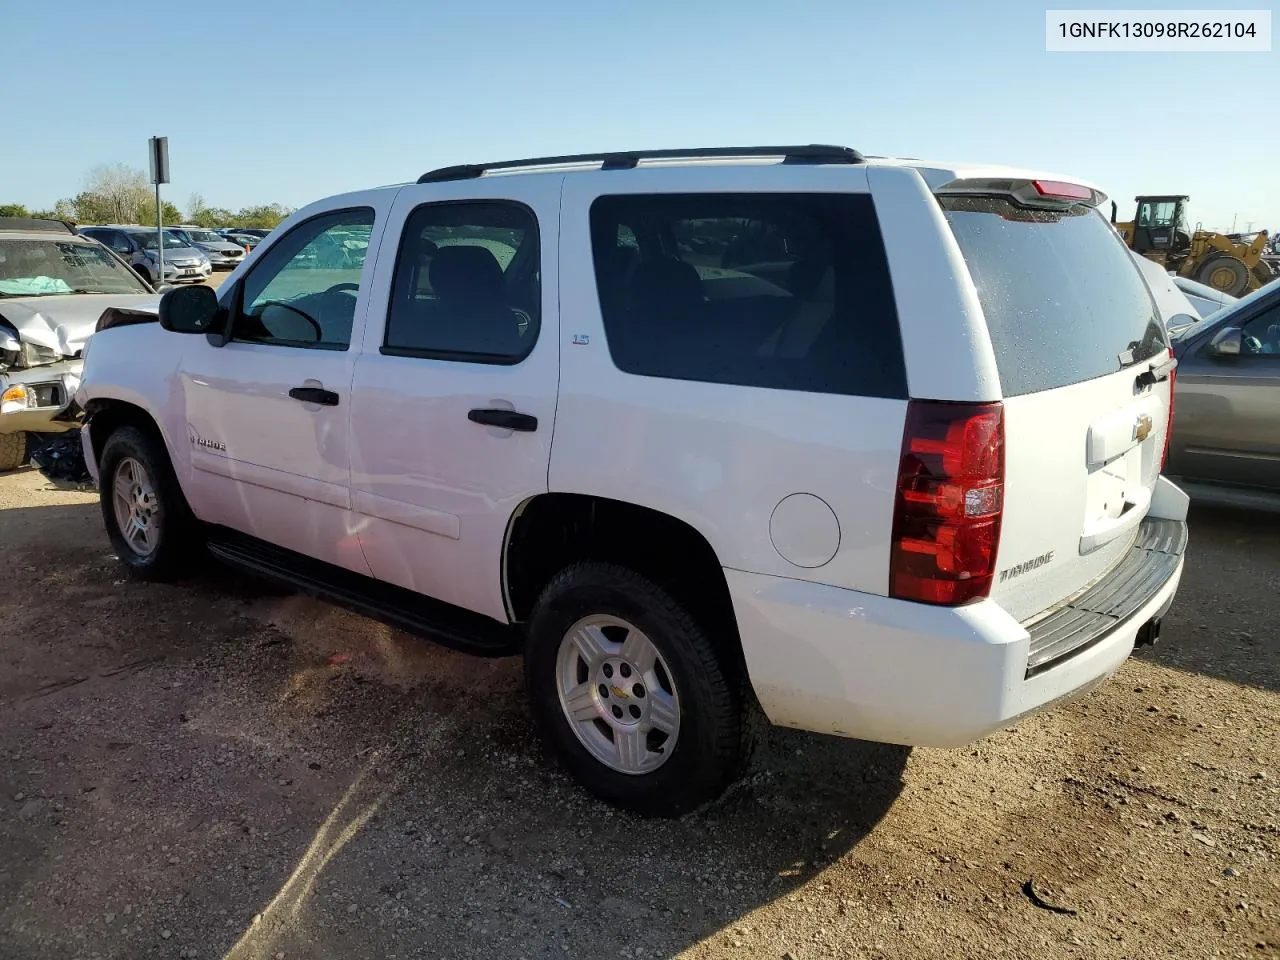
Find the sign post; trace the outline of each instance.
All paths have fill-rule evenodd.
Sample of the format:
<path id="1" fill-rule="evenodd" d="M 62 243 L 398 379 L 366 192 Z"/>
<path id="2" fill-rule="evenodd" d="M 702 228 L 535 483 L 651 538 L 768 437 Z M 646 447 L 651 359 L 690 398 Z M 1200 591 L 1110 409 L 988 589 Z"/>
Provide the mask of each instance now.
<path id="1" fill-rule="evenodd" d="M 151 137 L 149 141 L 150 180 L 155 186 L 157 228 L 158 286 L 164 282 L 164 266 L 163 215 L 161 203 L 160 184 L 170 182 L 167 137 Z"/>

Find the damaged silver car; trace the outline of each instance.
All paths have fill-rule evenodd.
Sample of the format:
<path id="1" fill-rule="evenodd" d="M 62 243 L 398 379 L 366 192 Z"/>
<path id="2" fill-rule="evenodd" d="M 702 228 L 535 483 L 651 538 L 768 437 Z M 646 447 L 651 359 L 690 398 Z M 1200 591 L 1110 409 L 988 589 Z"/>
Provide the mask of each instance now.
<path id="1" fill-rule="evenodd" d="M 79 426 L 73 399 L 80 382 L 83 349 L 105 308 L 112 306 L 135 306 L 158 301 L 157 292 L 100 242 L 78 234 L 73 226 L 61 221 L 0 217 L 0 471 L 12 470 L 26 462 L 28 451 L 42 440 Z"/>

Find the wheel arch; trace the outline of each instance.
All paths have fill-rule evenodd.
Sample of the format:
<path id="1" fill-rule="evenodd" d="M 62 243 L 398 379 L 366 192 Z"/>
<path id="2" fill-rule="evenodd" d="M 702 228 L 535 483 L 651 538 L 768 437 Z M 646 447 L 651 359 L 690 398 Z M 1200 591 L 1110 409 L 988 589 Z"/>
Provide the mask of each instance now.
<path id="1" fill-rule="evenodd" d="M 111 397 L 96 397 L 85 402 L 85 426 L 89 442 L 88 452 L 92 457 L 95 467 L 99 463 L 106 443 L 112 433 L 124 426 L 133 426 L 149 433 L 160 440 L 176 470 L 179 464 L 174 448 L 156 416 L 144 407 L 132 401 Z"/>
<path id="2" fill-rule="evenodd" d="M 632 569 L 663 587 L 703 623 L 734 664 L 744 666 L 736 619 L 722 565 L 709 539 L 691 523 L 660 510 L 631 502 L 584 494 L 551 492 L 537 495 L 522 502 L 509 519 L 501 557 L 503 593 L 511 621 L 527 622 L 542 589 L 562 568 L 582 560 L 607 561 Z"/>

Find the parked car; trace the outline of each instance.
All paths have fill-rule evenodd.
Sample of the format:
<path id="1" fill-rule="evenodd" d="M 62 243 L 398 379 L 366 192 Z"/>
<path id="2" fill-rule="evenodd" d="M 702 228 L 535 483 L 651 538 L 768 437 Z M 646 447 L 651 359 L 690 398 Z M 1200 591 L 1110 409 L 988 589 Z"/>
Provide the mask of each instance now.
<path id="1" fill-rule="evenodd" d="M 1170 343 L 1139 270 L 1097 208 L 1102 192 L 1078 180 L 1008 169 L 868 158 L 844 147 L 811 147 L 654 152 L 444 168 L 410 184 L 330 197 L 294 213 L 221 287 L 171 290 L 153 322 L 118 325 L 96 333 L 81 391 L 84 459 L 99 483 L 108 536 L 124 568 L 145 580 L 177 577 L 202 550 L 468 652 L 523 655 L 532 713 L 542 734 L 571 773 L 600 798 L 647 814 L 678 814 L 714 797 L 743 769 L 753 701 L 774 724 L 897 744 L 957 747 L 1094 686 L 1121 666 L 1137 643 L 1154 642 L 1180 580 L 1186 543 L 1186 495 L 1160 473 L 1172 406 Z M 344 259 L 302 270 L 343 235 Z M 351 239 L 376 233 L 375 255 L 356 255 Z"/>
<path id="2" fill-rule="evenodd" d="M 1240 298 L 1189 278 L 1170 274 L 1171 278 L 1193 306 L 1198 316 L 1205 317 L 1228 305 L 1236 302 Z"/>
<path id="3" fill-rule="evenodd" d="M 12 470 L 25 462 L 27 450 L 45 437 L 79 427 L 73 398 L 80 381 L 82 350 L 105 306 L 157 301 L 157 294 L 122 261 L 96 241 L 76 235 L 74 228 L 60 221 L 0 217 L 0 471 Z"/>
<path id="4" fill-rule="evenodd" d="M 1161 265 L 1131 250 L 1130 255 L 1143 273 L 1160 317 L 1166 325 L 1173 319 L 1196 314 L 1197 307 L 1184 289 L 1176 282 L 1176 278 Z"/>
<path id="5" fill-rule="evenodd" d="M 1182 324 L 1171 329 L 1177 360 L 1177 404 L 1167 472 L 1185 482 L 1192 495 L 1207 499 L 1240 500 L 1240 492 L 1262 491 L 1280 498 L 1280 284 L 1268 284 L 1200 321 Z"/>
<path id="6" fill-rule="evenodd" d="M 256 234 L 245 233 L 237 230 L 227 230 L 220 233 L 223 238 L 229 242 L 235 243 L 246 248 L 246 255 L 259 245 L 262 241 L 263 237 Z"/>
<path id="7" fill-rule="evenodd" d="M 198 283 L 211 276 L 212 266 L 207 256 L 170 230 L 164 230 L 164 266 L 163 279 L 160 275 L 157 229 L 132 225 L 81 226 L 78 232 L 105 244 L 127 261 L 133 268 L 151 284 L 168 283 Z"/>
<path id="8" fill-rule="evenodd" d="M 247 252 L 246 245 L 236 243 L 210 230 L 196 226 L 180 226 L 167 229 L 172 233 L 187 243 L 187 245 L 200 251 L 208 258 L 213 268 L 232 269 L 243 260 Z"/>

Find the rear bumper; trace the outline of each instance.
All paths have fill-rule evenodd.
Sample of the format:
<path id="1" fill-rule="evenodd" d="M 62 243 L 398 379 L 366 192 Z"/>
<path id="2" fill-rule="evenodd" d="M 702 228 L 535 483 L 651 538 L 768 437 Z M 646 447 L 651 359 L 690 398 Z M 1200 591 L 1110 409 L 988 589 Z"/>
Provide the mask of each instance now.
<path id="1" fill-rule="evenodd" d="M 1114 673 L 1130 655 L 1140 631 L 1168 610 L 1181 579 L 1185 541 L 1185 522 L 1145 520 L 1134 550 L 1143 556 L 1123 563 L 1064 609 L 1090 612 L 1073 620 L 1079 629 L 1072 633 L 1064 617 L 1053 633 L 1040 626 L 1058 617 L 1061 612 L 1027 628 L 990 600 L 955 608 L 933 607 L 806 582 L 726 570 L 752 686 L 769 720 L 779 725 L 882 742 L 939 747 L 961 746 L 1064 699 L 1085 693 Z M 1034 638 L 1078 639 L 1054 659 L 1031 664 Z M 1142 545 L 1151 525 L 1162 524 L 1164 537 L 1174 533 L 1177 552 L 1152 550 Z M 1094 610 L 1107 595 L 1111 597 L 1110 613 Z"/>

